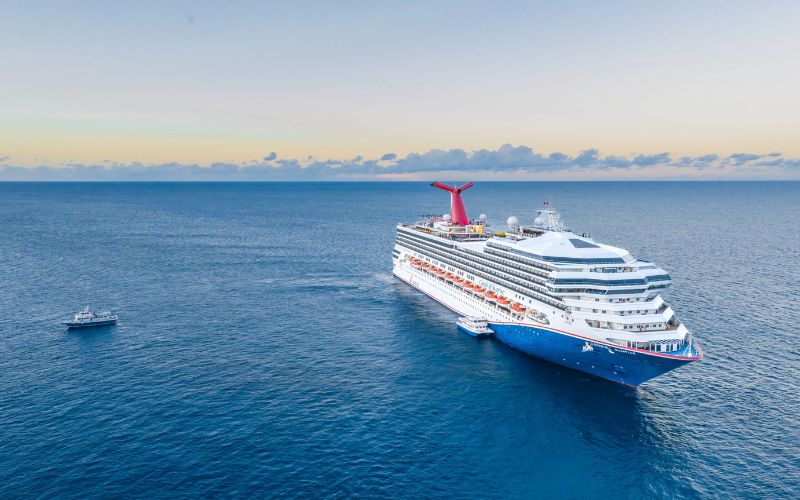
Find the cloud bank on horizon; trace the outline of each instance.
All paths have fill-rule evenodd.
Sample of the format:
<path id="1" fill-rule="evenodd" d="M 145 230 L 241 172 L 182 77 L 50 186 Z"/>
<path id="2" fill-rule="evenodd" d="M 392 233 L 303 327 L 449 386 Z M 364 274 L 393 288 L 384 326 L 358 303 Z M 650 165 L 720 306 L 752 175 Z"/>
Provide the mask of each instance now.
<path id="1" fill-rule="evenodd" d="M 602 155 L 598 149 L 586 149 L 575 155 L 556 152 L 546 154 L 537 152 L 530 147 L 505 144 L 495 150 L 434 149 L 421 153 L 410 153 L 403 157 L 390 152 L 372 160 L 360 156 L 347 160 L 321 160 L 310 156 L 303 159 L 282 158 L 275 152 L 268 153 L 262 159 L 239 163 L 217 162 L 205 165 L 174 162 L 157 164 L 104 162 L 100 164 L 44 164 L 32 167 L 14 165 L 12 157 L 0 156 L 0 180 L 13 181 L 237 181 L 308 180 L 424 180 L 444 176 L 485 180 L 582 180 L 605 179 L 631 180 L 648 179 L 800 179 L 800 159 L 788 158 L 777 152 L 763 154 L 737 153 L 728 155 L 708 154 L 697 156 L 674 156 L 668 152 L 654 154 Z"/>

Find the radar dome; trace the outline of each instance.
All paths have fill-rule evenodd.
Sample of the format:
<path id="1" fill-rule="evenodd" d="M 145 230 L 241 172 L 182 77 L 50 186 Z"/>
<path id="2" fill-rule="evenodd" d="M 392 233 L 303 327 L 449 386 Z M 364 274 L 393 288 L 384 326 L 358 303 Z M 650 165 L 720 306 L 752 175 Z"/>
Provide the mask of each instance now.
<path id="1" fill-rule="evenodd" d="M 442 218 L 445 222 L 449 222 L 451 219 L 451 218 L 450 214 L 444 214 Z"/>
<path id="2" fill-rule="evenodd" d="M 539 217 L 538 217 L 534 220 L 534 224 L 537 226 L 542 226 L 545 224 L 545 220 L 543 218 Z"/>
<path id="3" fill-rule="evenodd" d="M 487 219 L 487 218 L 486 214 L 480 214 L 478 219 L 485 222 Z"/>
<path id="4" fill-rule="evenodd" d="M 511 228 L 514 228 L 519 226 L 519 222 L 517 217 L 515 216 L 510 216 L 507 220 L 507 226 Z"/>

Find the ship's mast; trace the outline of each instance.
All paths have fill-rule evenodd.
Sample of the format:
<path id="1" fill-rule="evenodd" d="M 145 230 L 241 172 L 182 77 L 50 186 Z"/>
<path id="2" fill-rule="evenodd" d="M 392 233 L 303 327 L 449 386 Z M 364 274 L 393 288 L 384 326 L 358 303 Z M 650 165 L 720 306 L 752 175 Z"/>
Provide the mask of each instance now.
<path id="1" fill-rule="evenodd" d="M 535 222 L 535 226 L 549 231 L 559 232 L 564 231 L 564 227 L 556 210 L 551 205 L 550 200 L 545 200 L 542 209 L 537 210 L 537 216 Z"/>

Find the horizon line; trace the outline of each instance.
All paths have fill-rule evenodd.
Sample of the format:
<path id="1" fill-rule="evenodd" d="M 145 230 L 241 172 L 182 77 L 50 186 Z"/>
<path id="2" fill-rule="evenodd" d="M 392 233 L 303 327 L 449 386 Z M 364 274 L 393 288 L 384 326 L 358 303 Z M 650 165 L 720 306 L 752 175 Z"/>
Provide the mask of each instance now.
<path id="1" fill-rule="evenodd" d="M 435 182 L 434 180 L 382 179 L 377 180 L 371 179 L 352 180 L 332 179 L 308 180 L 299 179 L 247 180 L 194 180 L 190 179 L 166 180 L 57 180 L 0 180 L 0 184 L 288 184 L 292 183 L 301 184 L 366 184 L 370 183 L 393 184 L 410 184 Z M 584 179 L 556 180 L 552 179 L 536 180 L 483 180 L 471 181 L 478 183 L 707 183 L 716 182 L 737 183 L 754 182 L 765 183 L 800 182 L 800 178 L 794 179 L 690 179 Z M 462 182 L 461 180 L 449 181 L 445 182 Z"/>

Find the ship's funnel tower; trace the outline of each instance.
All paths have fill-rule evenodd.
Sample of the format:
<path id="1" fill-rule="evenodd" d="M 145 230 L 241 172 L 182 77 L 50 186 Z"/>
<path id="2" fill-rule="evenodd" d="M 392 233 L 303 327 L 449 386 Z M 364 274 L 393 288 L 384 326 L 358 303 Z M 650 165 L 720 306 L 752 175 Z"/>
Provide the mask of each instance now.
<path id="1" fill-rule="evenodd" d="M 460 194 L 467 189 L 473 186 L 473 182 L 469 182 L 457 188 L 438 182 L 431 183 L 431 185 L 437 188 L 450 192 L 451 196 L 451 222 L 453 225 L 466 226 L 470 222 Z"/>

